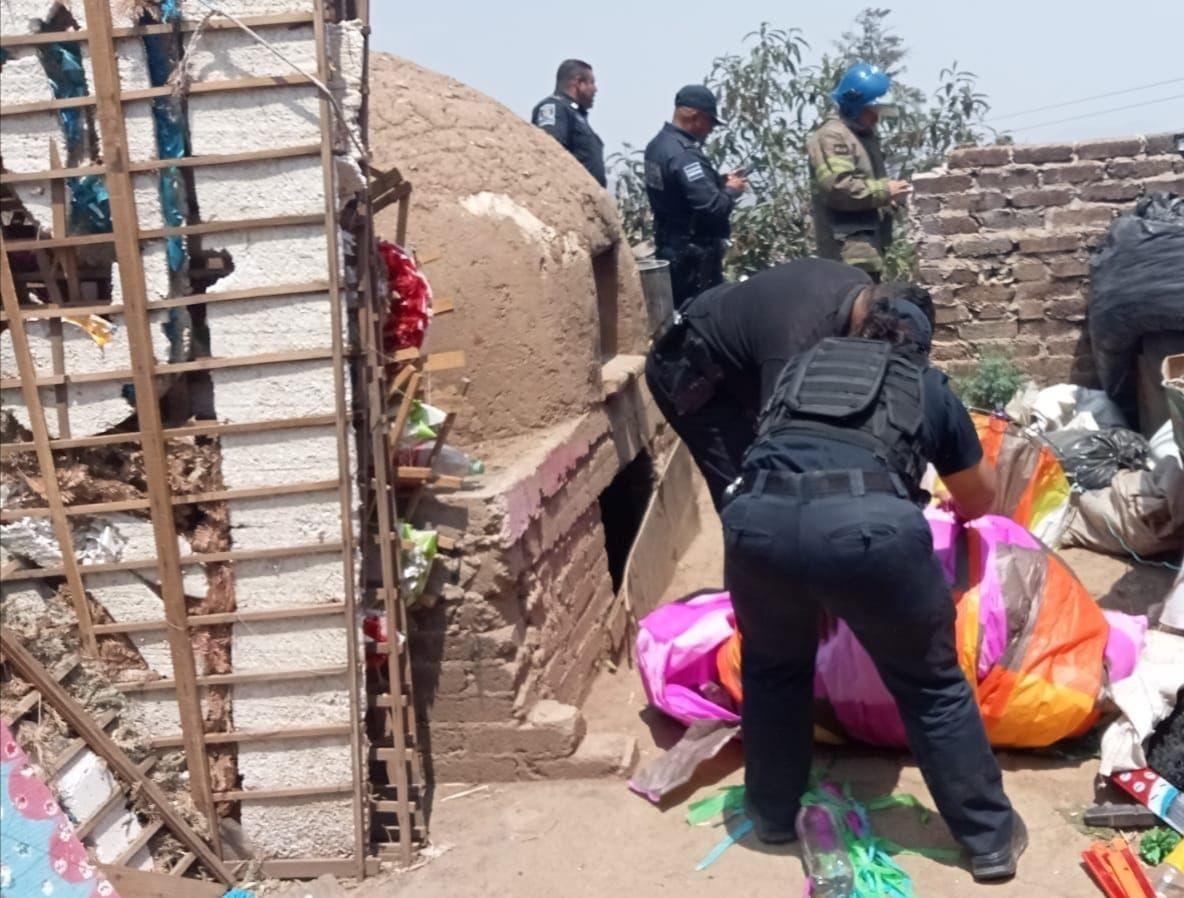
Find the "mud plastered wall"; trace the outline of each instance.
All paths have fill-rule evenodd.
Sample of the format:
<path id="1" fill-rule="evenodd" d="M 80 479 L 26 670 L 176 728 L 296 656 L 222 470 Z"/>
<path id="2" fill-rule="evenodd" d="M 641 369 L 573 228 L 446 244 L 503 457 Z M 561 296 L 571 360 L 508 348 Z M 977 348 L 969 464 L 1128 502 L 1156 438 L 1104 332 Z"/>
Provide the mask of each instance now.
<path id="1" fill-rule="evenodd" d="M 208 457 L 202 489 L 257 490 L 263 495 L 195 506 L 197 517 L 179 521 L 181 553 L 309 548 L 288 556 L 184 568 L 184 587 L 191 614 L 309 607 L 311 613 L 194 632 L 198 675 L 306 669 L 333 672 L 329 675 L 203 690 L 203 714 L 213 728 L 243 732 L 351 724 L 347 641 L 355 635 L 355 621 L 315 612 L 316 606 L 343 603 L 348 573 L 342 553 L 317 549 L 342 542 L 343 524 L 338 482 L 351 474 L 339 468 L 334 425 L 231 434 L 201 442 Z M 209 415 L 226 424 L 337 416 L 328 240 L 324 221 L 234 230 L 185 239 L 180 254 L 163 239 L 140 243 L 149 303 L 205 292 L 203 336 L 197 316 L 151 310 L 156 364 L 210 358 L 232 361 L 208 372 Z M 224 93 L 179 92 L 170 111 L 183 128 L 185 156 L 218 156 L 258 151 L 282 157 L 186 168 L 180 204 L 184 224 L 253 221 L 279 216 L 325 216 L 321 95 L 308 82 Z M 140 663 L 111 675 L 125 680 L 131 721 L 154 739 L 168 741 L 181 729 L 174 695 L 150 682 L 173 677 L 165 631 L 144 625 L 164 618 L 155 571 L 149 567 L 86 576 L 86 590 L 108 620 L 141 627 L 126 635 Z M 155 44 L 140 36 L 116 39 L 122 92 L 160 85 L 152 64 L 165 55 L 170 76 L 186 47 L 188 76 L 197 84 L 294 74 L 290 66 L 239 28 L 211 29 L 190 40 L 206 8 L 182 2 L 180 30 Z M 129 420 L 130 359 L 125 330 L 115 314 L 113 339 L 102 348 L 82 328 L 64 328 L 61 374 L 97 378 L 40 389 L 51 437 L 105 434 Z M 248 844 L 263 858 L 347 856 L 355 851 L 352 795 L 338 793 L 327 799 L 243 800 L 237 808 Z M 354 774 L 349 735 L 237 744 L 215 768 L 215 791 L 339 786 Z M 97 141 L 71 142 L 57 110 L 4 115 L 3 171 L 45 172 L 55 144 L 64 165 L 98 160 Z M 317 72 L 312 0 L 227 0 L 218 6 L 252 24 L 263 39 L 305 72 Z M 70 516 L 75 545 L 89 562 L 151 561 L 156 554 L 150 520 L 134 512 Z M 335 95 L 349 127 L 357 130 L 365 36 L 359 21 L 326 26 Z M 0 79 L 5 107 L 51 99 L 56 95 L 44 53 L 28 46 L 7 51 Z M 82 5 L 14 0 L 0 4 L 4 36 L 34 33 L 49 26 L 86 28 Z M 27 565 L 54 566 L 60 561 L 47 519 L 11 515 L 4 527 L 4 557 Z M 131 164 L 165 157 L 160 128 L 161 102 L 151 99 L 124 104 Z M 134 176 L 140 230 L 179 224 L 162 198 L 162 174 L 149 170 Z M 12 339 L 0 333 L 3 411 L 23 430 L 30 422 L 15 377 Z M 26 216 L 48 233 L 52 221 L 51 184 L 34 180 L 12 185 Z M 49 323 L 28 319 L 29 341 L 39 376 L 56 373 Z M 360 183 L 357 161 L 339 133 L 336 180 L 343 192 Z M 113 269 L 86 300 L 121 303 L 119 273 Z M 6 483 L 7 510 L 40 502 L 17 485 Z M 306 359 L 238 366 L 233 360 L 302 352 Z M 94 87 L 86 43 L 75 45 L 88 94 Z M 111 3 L 114 27 L 133 26 L 129 3 Z M 113 266 L 111 252 L 84 251 L 82 263 Z M 255 19 L 276 14 L 304 19 L 291 24 L 266 25 Z M 162 378 L 162 395 L 177 389 L 185 377 Z M 59 466 L 70 464 L 69 452 L 56 454 Z M 281 294 L 251 297 L 251 290 Z"/>
<path id="2" fill-rule="evenodd" d="M 993 350 L 1012 356 L 1023 370 L 1044 383 L 1068 381 L 1097 386 L 1085 318 L 1089 300 L 1089 255 L 1115 216 L 1130 210 L 1139 196 L 1150 191 L 1184 192 L 1184 162 L 1170 134 L 1063 143 L 966 148 L 952 152 L 946 170 L 914 176 L 913 210 L 921 279 L 933 288 L 938 322 L 933 357 L 952 373 L 963 374 L 975 368 L 974 355 Z"/>

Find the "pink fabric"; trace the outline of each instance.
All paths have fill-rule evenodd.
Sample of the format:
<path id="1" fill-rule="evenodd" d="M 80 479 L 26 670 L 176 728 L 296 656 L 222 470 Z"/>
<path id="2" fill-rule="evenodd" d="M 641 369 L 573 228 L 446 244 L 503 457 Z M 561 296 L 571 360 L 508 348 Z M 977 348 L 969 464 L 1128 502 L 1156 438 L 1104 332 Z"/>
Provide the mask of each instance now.
<path id="1" fill-rule="evenodd" d="M 724 592 L 698 596 L 684 602 L 671 603 L 654 611 L 641 622 L 637 639 L 636 655 L 646 694 L 651 704 L 685 724 L 698 720 L 719 719 L 738 723 L 737 715 L 704 697 L 700 691 L 701 686 L 717 681 L 715 657 L 720 645 L 732 636 L 735 625 L 729 593 Z"/>
<path id="2" fill-rule="evenodd" d="M 1148 628 L 1148 619 L 1146 615 L 1130 615 L 1114 611 L 1102 610 L 1110 626 L 1110 631 L 1104 654 L 1111 683 L 1125 679 L 1133 673 L 1143 646 Z"/>
<path id="3" fill-rule="evenodd" d="M 728 592 L 705 595 L 659 608 L 640 622 L 637 644 L 638 665 L 650 703 L 686 725 L 695 720 L 739 720 L 736 714 L 705 697 L 702 688 L 718 681 L 715 658 L 721 644 L 732 636 L 735 623 Z M 840 622 L 835 632 L 818 647 L 814 689 L 816 697 L 828 701 L 846 732 L 859 741 L 882 746 L 904 746 L 905 734 L 899 713 L 871 660 L 847 627 Z M 1040 550 L 1041 543 L 1020 525 L 1004 517 L 988 516 L 966 525 L 978 530 L 988 551 L 980 558 L 979 593 L 982 640 L 978 671 L 981 679 L 1001 657 L 1007 646 L 1006 609 L 996 561 L 998 547 L 1005 544 Z M 1147 628 L 1146 618 L 1106 612 L 1112 630 L 1105 654 L 1113 681 L 1131 674 Z M 933 534 L 935 554 L 952 584 L 957 566 L 958 525 L 944 511 L 925 511 Z"/>

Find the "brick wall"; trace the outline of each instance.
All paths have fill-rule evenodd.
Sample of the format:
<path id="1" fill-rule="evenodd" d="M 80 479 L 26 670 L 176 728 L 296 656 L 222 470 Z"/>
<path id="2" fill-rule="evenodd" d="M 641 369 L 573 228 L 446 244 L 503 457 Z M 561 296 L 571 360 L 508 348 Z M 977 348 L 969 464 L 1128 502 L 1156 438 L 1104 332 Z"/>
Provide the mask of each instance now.
<path id="1" fill-rule="evenodd" d="M 1184 193 L 1184 162 L 1170 134 L 1066 143 L 965 148 L 953 152 L 945 170 L 915 176 L 912 212 L 922 281 L 931 287 L 938 310 L 933 359 L 953 375 L 974 368 L 974 357 L 986 351 L 1002 350 L 1042 384 L 1069 381 L 1093 385 L 1096 381 L 1085 320 L 1088 303 L 1090 250 L 1100 242 L 1112 218 L 1131 209 L 1142 193 L 1160 190 Z"/>

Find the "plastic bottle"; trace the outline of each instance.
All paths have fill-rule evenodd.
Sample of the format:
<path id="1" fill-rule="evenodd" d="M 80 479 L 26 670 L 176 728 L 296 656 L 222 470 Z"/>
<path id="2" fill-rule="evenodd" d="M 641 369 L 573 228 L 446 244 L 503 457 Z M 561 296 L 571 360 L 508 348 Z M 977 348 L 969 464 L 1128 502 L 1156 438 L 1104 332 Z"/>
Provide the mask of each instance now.
<path id="1" fill-rule="evenodd" d="M 807 805 L 800 810 L 796 822 L 796 830 L 801 842 L 803 857 L 811 887 L 810 898 L 850 898 L 854 893 L 854 870 L 844 846 L 840 826 L 834 815 L 828 808 L 818 805 Z"/>
<path id="2" fill-rule="evenodd" d="M 1172 865 L 1164 865 L 1164 868 L 1154 883 L 1154 891 L 1156 898 L 1184 898 L 1184 873 Z"/>

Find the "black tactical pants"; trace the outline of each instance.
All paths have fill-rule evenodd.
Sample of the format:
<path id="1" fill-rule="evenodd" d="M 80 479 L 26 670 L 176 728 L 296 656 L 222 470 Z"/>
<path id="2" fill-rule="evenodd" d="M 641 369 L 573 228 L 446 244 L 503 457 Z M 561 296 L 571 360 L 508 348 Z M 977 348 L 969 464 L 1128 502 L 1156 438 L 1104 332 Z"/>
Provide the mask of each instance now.
<path id="1" fill-rule="evenodd" d="M 706 289 L 723 283 L 722 255 L 717 245 L 686 244 L 681 246 L 658 246 L 655 252 L 655 257 L 669 262 L 673 304 L 675 310 L 680 309 L 685 302 Z"/>
<path id="2" fill-rule="evenodd" d="M 814 667 L 821 610 L 845 621 L 873 660 L 884 683 L 898 703 L 911 747 L 938 808 L 956 839 L 972 854 L 994 851 L 1011 843 L 1012 811 L 970 687 L 957 663 L 954 635 L 955 608 L 934 552 L 929 528 L 917 506 L 888 492 L 805 498 L 758 483 L 726 503 L 723 514 L 726 556 L 725 578 L 733 600 L 742 640 L 742 731 L 746 760 L 746 786 L 749 805 L 775 829 L 791 829 L 811 766 Z"/>
<path id="3" fill-rule="evenodd" d="M 725 488 L 739 475 L 742 457 L 754 438 L 754 418 L 721 382 L 711 383 L 709 377 L 691 361 L 687 343 L 699 339 L 686 325 L 680 325 L 658 340 L 650 351 L 645 366 L 646 381 L 660 411 L 686 445 L 706 481 L 716 510 L 720 508 Z"/>

